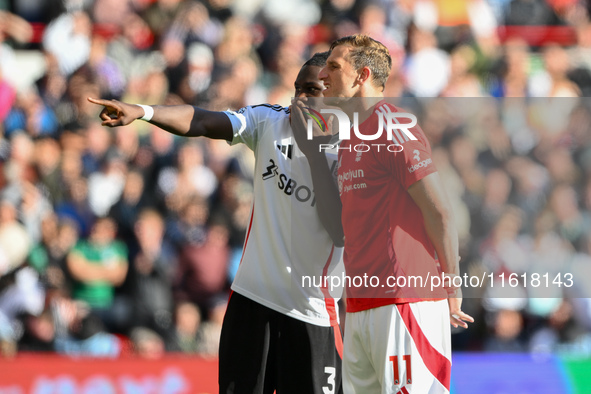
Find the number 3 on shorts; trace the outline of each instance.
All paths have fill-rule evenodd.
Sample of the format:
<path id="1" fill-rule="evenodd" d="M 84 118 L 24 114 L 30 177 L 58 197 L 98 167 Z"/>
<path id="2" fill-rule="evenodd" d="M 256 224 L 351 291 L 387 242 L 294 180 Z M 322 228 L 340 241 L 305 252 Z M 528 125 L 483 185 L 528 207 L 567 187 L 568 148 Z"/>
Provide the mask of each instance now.
<path id="1" fill-rule="evenodd" d="M 328 386 L 324 386 L 322 387 L 323 391 L 324 394 L 334 394 L 335 390 L 335 382 L 336 368 L 332 367 L 325 367 L 324 372 L 329 375 L 327 379 L 327 382 Z"/>

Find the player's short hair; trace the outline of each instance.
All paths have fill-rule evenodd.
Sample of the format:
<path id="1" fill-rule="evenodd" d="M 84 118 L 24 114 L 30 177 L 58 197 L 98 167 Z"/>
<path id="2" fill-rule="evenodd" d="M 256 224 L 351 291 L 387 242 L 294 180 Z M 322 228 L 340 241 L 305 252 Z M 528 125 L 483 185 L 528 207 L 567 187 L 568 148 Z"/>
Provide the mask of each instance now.
<path id="1" fill-rule="evenodd" d="M 336 40 L 331 44 L 330 51 L 340 45 L 346 45 L 354 48 L 348 55 L 348 59 L 356 70 L 367 66 L 372 71 L 372 82 L 377 86 L 384 88 L 392 67 L 392 60 L 389 52 L 385 45 L 365 34 L 357 34 L 349 36 L 343 37 Z"/>
<path id="2" fill-rule="evenodd" d="M 302 67 L 310 66 L 323 67 L 327 64 L 326 63 L 328 57 L 330 53 L 329 51 L 324 51 L 326 52 L 320 52 L 316 53 L 307 61 L 306 61 Z"/>

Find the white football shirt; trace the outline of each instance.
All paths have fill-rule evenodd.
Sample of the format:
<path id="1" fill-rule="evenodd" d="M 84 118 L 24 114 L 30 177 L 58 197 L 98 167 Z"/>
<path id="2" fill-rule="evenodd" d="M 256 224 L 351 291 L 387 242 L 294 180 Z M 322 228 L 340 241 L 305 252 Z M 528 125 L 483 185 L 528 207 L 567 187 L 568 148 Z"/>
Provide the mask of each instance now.
<path id="1" fill-rule="evenodd" d="M 232 285 L 232 290 L 278 312 L 309 323 L 321 326 L 329 326 L 338 319 L 337 301 L 340 297 L 340 290 L 329 293 L 326 288 L 317 287 L 322 277 L 342 274 L 342 248 L 337 248 L 321 223 L 317 214 L 311 172 L 306 158 L 296 145 L 289 122 L 289 109 L 277 105 L 273 106 L 265 104 L 245 107 L 236 112 L 226 111 L 232 123 L 234 134 L 232 145 L 243 142 L 255 153 L 254 202 L 240 265 Z M 327 159 L 332 171 L 336 175 L 336 153 L 327 153 Z"/>

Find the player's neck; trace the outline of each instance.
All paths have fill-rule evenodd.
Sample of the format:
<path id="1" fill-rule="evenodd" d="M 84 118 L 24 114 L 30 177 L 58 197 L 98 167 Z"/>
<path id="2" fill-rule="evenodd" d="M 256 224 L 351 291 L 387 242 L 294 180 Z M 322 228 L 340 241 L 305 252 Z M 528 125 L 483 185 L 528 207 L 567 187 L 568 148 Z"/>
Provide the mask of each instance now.
<path id="1" fill-rule="evenodd" d="M 341 107 L 345 112 L 351 116 L 355 113 L 357 113 L 358 119 L 359 124 L 363 123 L 373 112 L 375 107 L 379 102 L 383 100 L 383 94 L 380 94 L 376 96 L 356 96 L 346 102 L 347 103 Z"/>

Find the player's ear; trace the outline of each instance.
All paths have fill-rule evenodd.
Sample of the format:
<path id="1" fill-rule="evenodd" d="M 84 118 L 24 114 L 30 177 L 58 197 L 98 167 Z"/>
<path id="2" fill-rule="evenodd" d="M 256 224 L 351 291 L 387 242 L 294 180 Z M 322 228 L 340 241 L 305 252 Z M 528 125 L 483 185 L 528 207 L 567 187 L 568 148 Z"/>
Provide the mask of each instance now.
<path id="1" fill-rule="evenodd" d="M 358 71 L 358 75 L 357 79 L 359 84 L 362 85 L 366 83 L 369 83 L 371 76 L 371 71 L 369 67 L 363 67 Z"/>

